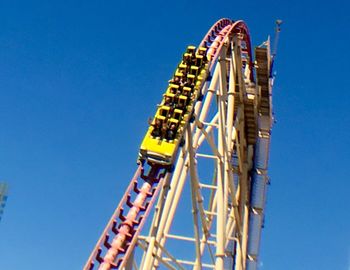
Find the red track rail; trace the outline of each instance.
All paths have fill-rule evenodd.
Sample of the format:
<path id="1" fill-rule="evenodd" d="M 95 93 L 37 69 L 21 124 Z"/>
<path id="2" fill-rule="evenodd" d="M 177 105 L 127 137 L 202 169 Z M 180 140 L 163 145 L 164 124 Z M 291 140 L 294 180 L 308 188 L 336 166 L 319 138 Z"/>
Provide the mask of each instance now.
<path id="1" fill-rule="evenodd" d="M 99 265 L 98 269 L 102 270 L 117 269 L 123 268 L 137 240 L 137 238 L 157 196 L 161 186 L 160 182 L 166 177 L 166 170 L 159 165 L 153 164 L 149 169 L 148 174 L 145 174 L 145 170 L 142 165 L 139 166 L 116 210 L 112 216 L 101 236 L 83 269 L 86 270 L 92 270 Z M 245 43 L 245 47 L 243 51 L 247 56 L 247 61 L 252 71 L 253 66 L 251 62 L 251 48 L 249 32 L 244 22 L 240 21 L 234 22 L 228 19 L 221 19 L 214 24 L 205 36 L 200 45 L 209 49 L 208 54 L 210 61 L 210 71 L 217 60 L 220 50 L 228 36 L 234 33 L 241 34 L 242 39 Z M 128 209 L 127 215 L 122 214 Z M 251 72 L 251 78 L 253 81 L 253 72 Z M 132 203 L 133 196 L 135 198 Z"/>
<path id="2" fill-rule="evenodd" d="M 133 248 L 136 239 L 140 231 L 153 204 L 159 190 L 157 186 L 165 176 L 166 170 L 156 165 L 150 167 L 148 174 L 145 174 L 144 168 L 140 165 L 137 170 L 116 210 L 112 216 L 83 269 L 86 270 L 94 269 L 94 266 L 99 265 L 99 269 L 103 270 L 119 268 L 125 262 Z M 136 195 L 133 202 L 131 201 L 132 195 Z M 126 215 L 123 214 L 128 207 L 128 211 Z M 141 188 L 138 187 L 142 184 Z"/>

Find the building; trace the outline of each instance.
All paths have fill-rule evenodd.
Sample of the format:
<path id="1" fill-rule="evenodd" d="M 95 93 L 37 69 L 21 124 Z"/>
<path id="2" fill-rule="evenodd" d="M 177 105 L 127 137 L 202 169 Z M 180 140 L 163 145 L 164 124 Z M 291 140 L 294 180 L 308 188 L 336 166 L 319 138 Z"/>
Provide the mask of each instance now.
<path id="1" fill-rule="evenodd" d="M 7 199 L 8 195 L 8 187 L 6 183 L 0 183 L 0 222 L 2 217 L 2 216 Z"/>

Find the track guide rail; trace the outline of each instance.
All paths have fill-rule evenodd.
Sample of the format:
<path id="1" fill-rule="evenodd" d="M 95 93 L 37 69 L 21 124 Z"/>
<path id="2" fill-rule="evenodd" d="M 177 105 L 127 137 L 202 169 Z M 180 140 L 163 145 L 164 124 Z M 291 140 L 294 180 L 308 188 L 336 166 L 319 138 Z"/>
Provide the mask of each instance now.
<path id="1" fill-rule="evenodd" d="M 140 164 L 124 195 L 102 234 L 83 269 L 86 270 L 98 269 L 103 270 L 116 269 L 120 269 L 125 266 L 126 261 L 132 251 L 133 247 L 136 243 L 137 237 L 151 209 L 161 185 L 159 183 L 166 177 L 166 170 L 158 165 L 154 165 L 150 166 L 147 175 L 145 172 L 145 168 Z"/>

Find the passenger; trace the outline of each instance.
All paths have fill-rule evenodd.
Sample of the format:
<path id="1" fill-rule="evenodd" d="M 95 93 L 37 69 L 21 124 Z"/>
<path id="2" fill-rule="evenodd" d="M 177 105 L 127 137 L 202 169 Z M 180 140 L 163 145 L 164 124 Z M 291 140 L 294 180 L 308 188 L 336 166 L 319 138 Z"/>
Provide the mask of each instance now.
<path id="1" fill-rule="evenodd" d="M 188 79 L 187 80 L 184 85 L 186 87 L 190 87 L 192 90 L 195 85 L 194 82 L 194 78 L 191 76 L 186 78 Z"/>
<path id="2" fill-rule="evenodd" d="M 180 65 L 177 70 L 177 72 L 182 73 L 187 73 L 187 71 L 188 67 L 185 65 Z"/>
<path id="3" fill-rule="evenodd" d="M 166 137 L 167 133 L 167 124 L 164 122 L 162 125 L 160 132 L 160 135 L 162 139 Z"/>
<path id="4" fill-rule="evenodd" d="M 167 140 L 174 140 L 176 132 L 176 124 L 174 123 L 172 123 L 167 131 Z"/>
<path id="5" fill-rule="evenodd" d="M 164 105 L 169 107 L 168 114 L 163 116 L 167 117 L 170 117 L 172 114 L 175 108 L 174 99 L 170 98 L 172 97 L 166 96 L 165 99 Z"/>
<path id="6" fill-rule="evenodd" d="M 188 88 L 190 89 L 186 88 L 186 90 L 184 87 L 184 90 L 182 94 L 183 95 L 187 97 L 187 103 L 186 101 L 187 105 L 190 101 L 192 96 L 192 89 Z"/>
<path id="7" fill-rule="evenodd" d="M 206 50 L 200 49 L 198 50 L 198 54 L 203 56 L 203 61 L 206 62 L 207 62 Z"/>
<path id="8" fill-rule="evenodd" d="M 176 92 L 176 97 L 180 96 L 182 93 L 182 88 L 178 88 Z"/>
<path id="9" fill-rule="evenodd" d="M 165 98 L 164 105 L 167 106 L 171 107 L 173 102 L 172 101 L 171 97 L 167 96 Z"/>
<path id="10" fill-rule="evenodd" d="M 188 74 L 183 74 L 183 75 L 180 80 L 180 85 L 182 88 L 185 84 L 187 80 L 186 75 Z"/>
<path id="11" fill-rule="evenodd" d="M 151 123 L 152 127 L 153 125 L 153 130 L 151 134 L 154 137 L 160 137 L 161 135 L 161 125 L 162 127 L 161 121 L 160 119 L 156 119 L 155 122 L 156 123 L 152 125 Z"/>
<path id="12" fill-rule="evenodd" d="M 195 55 L 195 47 L 193 46 L 188 46 L 187 49 L 187 53 L 191 55 L 191 57 L 194 57 Z"/>
<path id="13" fill-rule="evenodd" d="M 170 93 L 175 94 L 176 92 L 175 88 L 173 87 L 170 88 Z"/>
<path id="14" fill-rule="evenodd" d="M 179 99 L 179 100 L 176 106 L 177 109 L 184 110 L 185 108 L 185 104 L 183 100 Z"/>
<path id="15" fill-rule="evenodd" d="M 171 83 L 175 84 L 180 85 L 180 82 L 181 80 L 179 76 L 177 76 L 173 77 L 170 81 L 169 79 L 169 83 Z"/>
<path id="16" fill-rule="evenodd" d="M 189 68 L 192 64 L 192 62 L 191 55 L 187 53 L 185 53 L 183 59 L 184 64 L 186 65 L 188 69 L 189 69 Z"/>

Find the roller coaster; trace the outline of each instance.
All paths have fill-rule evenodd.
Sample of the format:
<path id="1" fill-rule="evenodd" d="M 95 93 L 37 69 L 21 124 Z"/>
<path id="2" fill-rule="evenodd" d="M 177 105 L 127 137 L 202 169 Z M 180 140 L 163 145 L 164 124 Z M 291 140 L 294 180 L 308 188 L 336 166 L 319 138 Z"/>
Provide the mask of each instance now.
<path id="1" fill-rule="evenodd" d="M 136 171 L 119 204 L 106 226 L 85 265 L 83 270 L 134 269 L 222 269 L 249 270 L 258 269 L 259 246 L 263 222 L 267 186 L 269 182 L 267 172 L 271 129 L 273 121 L 272 106 L 272 67 L 274 55 L 270 53 L 270 39 L 254 49 L 253 55 L 248 28 L 244 22 L 221 18 L 210 29 L 198 46 L 188 45 L 182 56 L 158 106 L 140 147 Z"/>

